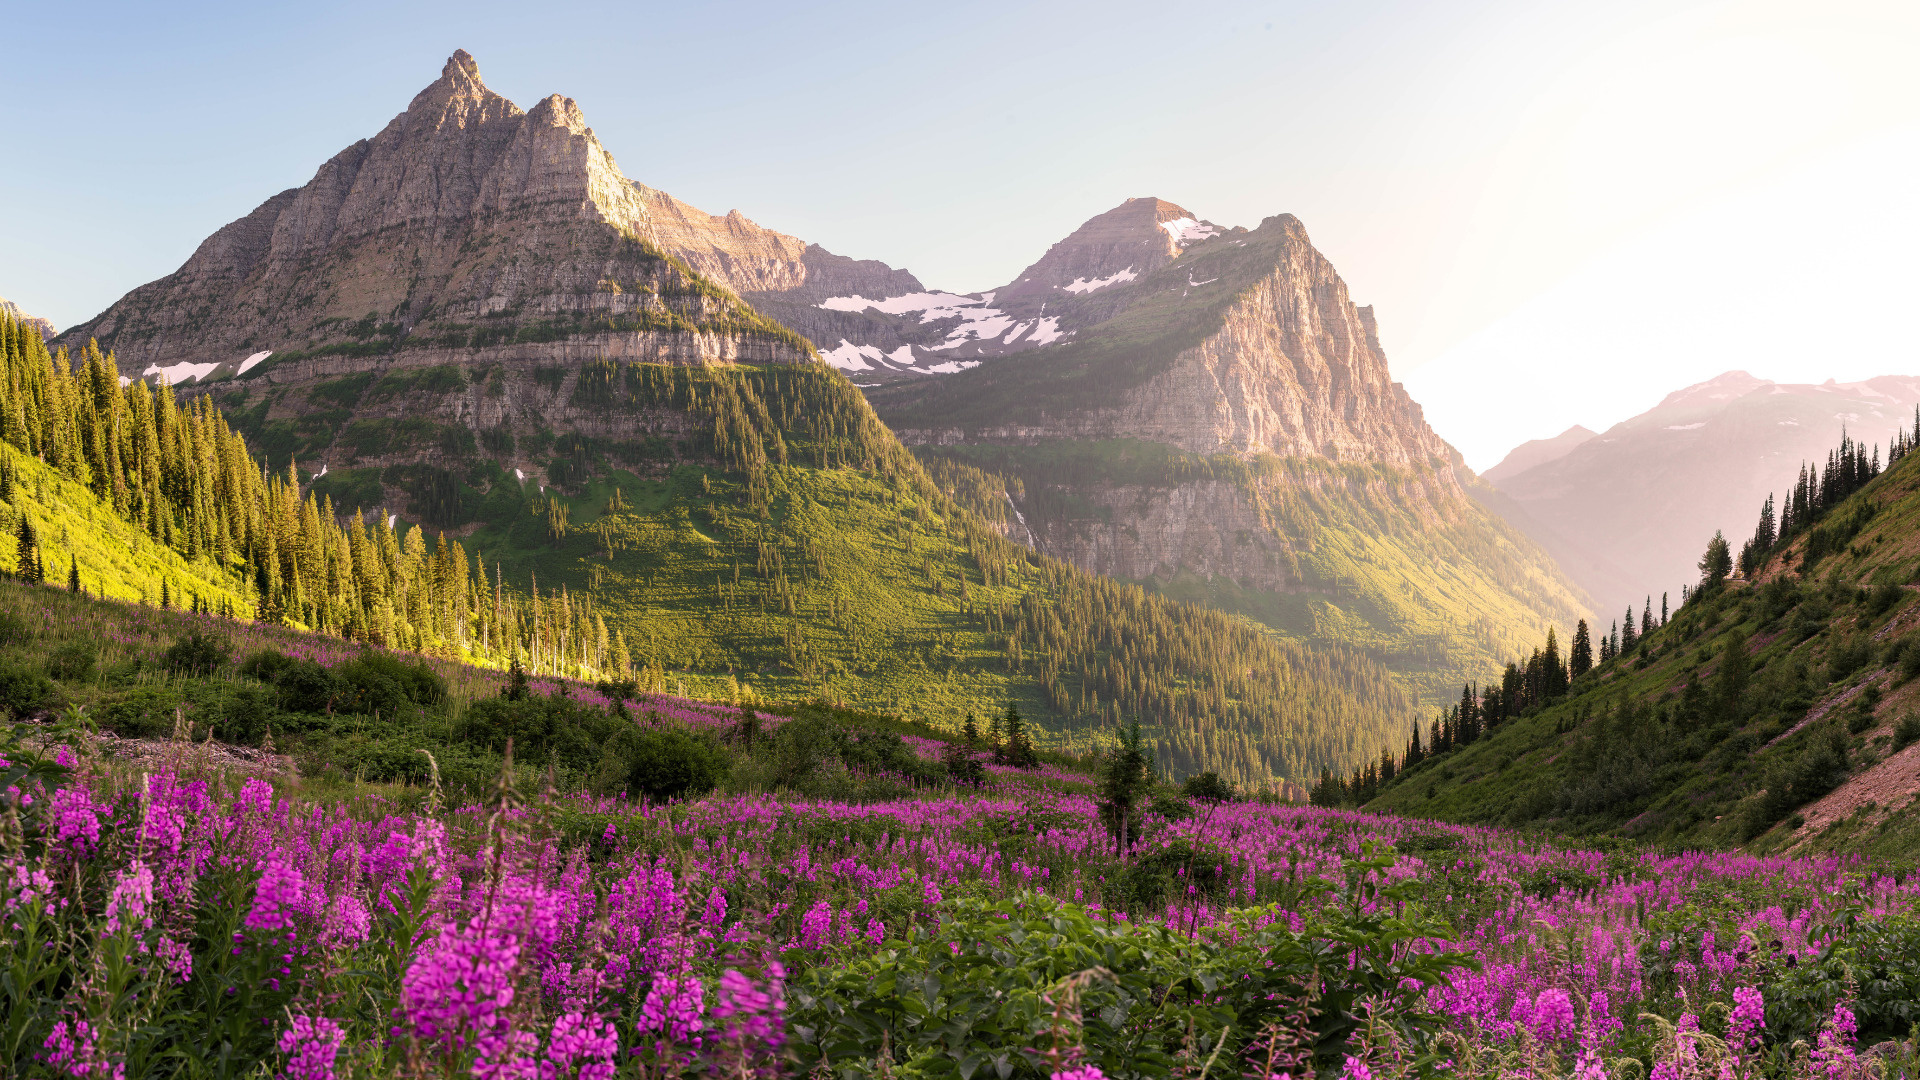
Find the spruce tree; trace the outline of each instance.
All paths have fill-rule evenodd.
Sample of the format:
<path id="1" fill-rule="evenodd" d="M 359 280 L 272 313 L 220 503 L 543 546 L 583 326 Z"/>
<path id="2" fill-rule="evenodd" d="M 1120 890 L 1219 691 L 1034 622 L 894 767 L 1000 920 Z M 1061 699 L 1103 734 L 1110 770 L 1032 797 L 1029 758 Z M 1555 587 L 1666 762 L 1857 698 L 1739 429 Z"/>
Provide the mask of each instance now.
<path id="1" fill-rule="evenodd" d="M 1593 667 L 1593 656 L 1589 629 L 1585 619 L 1580 619 L 1577 625 L 1569 655 L 1569 668 L 1571 677 L 1577 679 Z"/>
<path id="2" fill-rule="evenodd" d="M 1118 855 L 1124 857 L 1131 846 L 1134 832 L 1133 826 L 1145 794 L 1151 785 L 1153 758 L 1142 737 L 1138 721 L 1134 720 L 1120 732 L 1118 742 L 1103 758 L 1098 781 L 1099 812 L 1110 833 L 1116 837 Z M 1017 717 L 1017 710 L 1010 705 L 1008 711 Z M 1328 774 L 1323 772 L 1323 785 Z"/>
<path id="3" fill-rule="evenodd" d="M 1721 531 L 1717 530 L 1698 565 L 1703 586 L 1714 586 L 1724 581 L 1733 569 L 1729 546 Z"/>
<path id="4" fill-rule="evenodd" d="M 77 565 L 77 555 L 71 556 L 68 584 L 69 591 L 77 594 L 82 591 Z"/>

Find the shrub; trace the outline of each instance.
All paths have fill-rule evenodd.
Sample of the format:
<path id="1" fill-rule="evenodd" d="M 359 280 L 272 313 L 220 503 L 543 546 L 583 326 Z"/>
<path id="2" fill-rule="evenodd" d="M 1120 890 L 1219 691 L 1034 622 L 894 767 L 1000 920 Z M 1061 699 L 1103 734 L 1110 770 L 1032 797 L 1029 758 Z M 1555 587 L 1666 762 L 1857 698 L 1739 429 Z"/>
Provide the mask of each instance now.
<path id="1" fill-rule="evenodd" d="M 1209 770 L 1188 778 L 1182 786 L 1182 793 L 1190 799 L 1212 802 L 1226 802 L 1235 798 L 1235 792 L 1230 784 L 1213 771 Z"/>
<path id="2" fill-rule="evenodd" d="M 0 711 L 15 720 L 24 719 L 48 707 L 55 701 L 57 694 L 53 683 L 43 672 L 20 665 L 0 666 Z"/>
<path id="3" fill-rule="evenodd" d="M 101 707 L 97 713 L 102 727 L 128 738 L 155 738 L 171 735 L 176 723 L 175 710 L 183 701 L 178 693 L 167 687 L 146 686 L 135 689 L 124 698 Z"/>
<path id="4" fill-rule="evenodd" d="M 1054 995 L 1069 979 L 1099 969 L 1101 978 L 1085 981 L 1075 1000 L 1078 1034 L 1087 1051 L 1081 1063 L 1114 1075 L 1172 1075 L 1176 1050 L 1196 1031 L 1225 1032 L 1223 1060 L 1234 1061 L 1263 1026 L 1290 1021 L 1292 1007 L 1308 1018 L 1312 1072 L 1335 1075 L 1364 1016 L 1388 1016 L 1416 1053 L 1423 1051 L 1442 1023 L 1422 1006 L 1428 988 L 1472 963 L 1463 953 L 1412 949 L 1418 938 L 1446 940 L 1451 928 L 1417 908 L 1408 883 L 1385 886 L 1351 882 L 1352 902 L 1331 905 L 1296 933 L 1271 907 L 1232 913 L 1224 933 L 1195 939 L 1160 925 L 1112 920 L 1074 904 L 1032 892 L 997 901 L 966 897 L 949 900 L 936 926 L 916 925 L 881 949 L 843 965 L 814 967 L 788 986 L 788 1016 L 802 1072 L 824 1063 L 890 1057 L 904 1075 L 1048 1075 L 1046 1033 L 1058 1022 Z M 1370 856 L 1359 861 L 1362 875 L 1391 863 Z M 1333 883 L 1315 880 L 1306 888 L 1325 893 Z"/>
<path id="5" fill-rule="evenodd" d="M 1909 714 L 1901 719 L 1895 727 L 1892 736 L 1892 748 L 1895 753 L 1920 740 L 1920 716 Z"/>
<path id="6" fill-rule="evenodd" d="M 263 650 L 248 657 L 239 667 L 240 673 L 272 685 L 275 689 L 279 708 L 292 712 L 314 713 L 329 712 L 345 692 L 340 680 L 328 669 L 314 661 L 289 657 L 274 650 Z"/>
<path id="7" fill-rule="evenodd" d="M 195 630 L 176 640 L 166 651 L 160 661 L 167 670 L 177 673 L 202 676 L 211 674 L 228 661 L 231 649 L 227 639 Z"/>
<path id="8" fill-rule="evenodd" d="M 47 673 L 55 679 L 70 682 L 84 682 L 92 679 L 98 666 L 98 650 L 91 642 L 76 641 L 67 643 L 56 650 L 47 661 Z"/>
<path id="9" fill-rule="evenodd" d="M 447 682 L 424 661 L 408 664 L 389 654 L 370 650 L 335 670 L 343 707 L 355 712 L 379 714 L 390 719 L 401 715 L 411 705 L 421 707 L 436 705 L 444 701 L 447 694 Z"/>
<path id="10" fill-rule="evenodd" d="M 682 728 L 662 728 L 647 730 L 627 727 L 607 742 L 607 757 L 598 776 L 603 787 L 615 778 L 628 794 L 657 800 L 705 794 L 727 777 L 731 765 L 725 749 Z"/>
<path id="11" fill-rule="evenodd" d="M 1875 616 L 1883 614 L 1898 604 L 1907 595 L 1907 590 L 1898 582 L 1885 582 L 1875 587 L 1869 595 L 1868 604 L 1871 613 Z"/>
<path id="12" fill-rule="evenodd" d="M 942 749 L 942 763 L 951 781 L 957 785 L 977 788 L 985 786 L 986 778 L 985 767 L 964 744 L 950 743 Z"/>

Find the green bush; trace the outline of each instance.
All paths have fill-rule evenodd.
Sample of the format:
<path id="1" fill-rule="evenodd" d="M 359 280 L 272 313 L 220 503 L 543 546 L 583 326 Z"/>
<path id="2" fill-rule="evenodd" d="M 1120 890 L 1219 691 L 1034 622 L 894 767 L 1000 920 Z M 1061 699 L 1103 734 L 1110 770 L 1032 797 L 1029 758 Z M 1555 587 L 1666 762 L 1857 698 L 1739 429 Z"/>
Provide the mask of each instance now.
<path id="1" fill-rule="evenodd" d="M 98 714 L 101 726 L 124 737 L 133 738 L 152 738 L 170 735 L 176 725 L 175 709 L 183 703 L 181 695 L 169 687 L 145 686 L 134 689 L 124 698 L 99 707 Z"/>
<path id="2" fill-rule="evenodd" d="M 1797 1039 L 1813 1040 L 1838 1003 L 1845 1001 L 1856 1016 L 1860 1046 L 1907 1037 L 1913 1024 L 1920 1021 L 1920 922 L 1907 914 L 1875 916 L 1848 909 L 1825 928 L 1811 928 L 1809 939 L 1826 942 L 1813 958 L 1788 966 L 1774 966 L 1775 980 L 1763 988 L 1769 1037 L 1779 1045 L 1788 1045 Z"/>
<path id="3" fill-rule="evenodd" d="M 240 673 L 272 685 L 275 689 L 278 707 L 289 712 L 308 713 L 330 712 L 348 691 L 334 673 L 314 661 L 289 657 L 274 650 L 263 650 L 248 657 L 239 667 Z"/>
<path id="4" fill-rule="evenodd" d="M 1892 736 L 1892 748 L 1894 752 L 1899 752 L 1916 741 L 1920 741 L 1920 716 L 1909 714 L 1901 719 L 1895 727 Z"/>
<path id="5" fill-rule="evenodd" d="M 608 740 L 605 758 L 598 777 L 603 789 L 613 780 L 630 795 L 658 800 L 699 795 L 712 790 L 727 776 L 731 765 L 726 751 L 715 743 L 679 727 L 649 729 L 625 728 Z"/>
<path id="6" fill-rule="evenodd" d="M 24 644 L 33 638 L 33 630 L 27 620 L 14 611 L 0 611 L 0 647 L 9 647 Z"/>
<path id="7" fill-rule="evenodd" d="M 409 664 L 387 653 L 370 650 L 335 670 L 333 674 L 339 685 L 341 707 L 347 711 L 380 715 L 390 719 L 445 702 L 447 694 L 447 682 L 424 661 Z"/>
<path id="8" fill-rule="evenodd" d="M 17 720 L 29 717 L 52 705 L 58 696 L 52 681 L 41 671 L 18 665 L 0 666 L 0 712 L 4 712 L 9 718 Z"/>
<path id="9" fill-rule="evenodd" d="M 204 676 L 211 674 L 228 661 L 231 651 L 230 642 L 225 638 L 195 630 L 176 640 L 163 654 L 161 662 L 166 669 L 175 673 Z"/>
<path id="10" fill-rule="evenodd" d="M 461 742 L 502 755 L 511 739 L 515 761 L 540 766 L 551 764 L 574 775 L 585 775 L 602 763 L 607 742 L 620 729 L 631 729 L 631 723 L 615 721 L 603 710 L 584 705 L 562 696 L 530 696 L 524 699 L 486 698 L 470 704 L 457 734 Z"/>
<path id="11" fill-rule="evenodd" d="M 92 643 L 84 641 L 74 641 L 61 646 L 52 653 L 47 662 L 47 673 L 54 678 L 68 682 L 84 682 L 92 679 L 97 669 L 99 657 L 98 650 Z"/>
<path id="12" fill-rule="evenodd" d="M 1210 770 L 1189 777 L 1182 786 L 1182 792 L 1189 799 L 1211 802 L 1224 802 L 1233 800 L 1236 796 L 1233 787 L 1216 772 Z"/>

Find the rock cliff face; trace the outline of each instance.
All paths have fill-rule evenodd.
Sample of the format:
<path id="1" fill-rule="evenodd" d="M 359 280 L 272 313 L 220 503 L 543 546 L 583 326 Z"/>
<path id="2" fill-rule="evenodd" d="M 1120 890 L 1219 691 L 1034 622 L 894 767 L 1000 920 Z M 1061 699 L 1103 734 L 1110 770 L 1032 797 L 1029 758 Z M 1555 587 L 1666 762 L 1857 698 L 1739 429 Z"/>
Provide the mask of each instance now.
<path id="1" fill-rule="evenodd" d="M 375 137 L 354 144 L 321 166 L 308 185 L 281 193 L 211 236 L 175 274 L 140 288 L 59 340 L 76 346 L 93 337 L 118 354 L 123 368 L 180 382 L 230 375 L 253 354 L 384 357 L 431 349 L 476 360 L 495 358 L 502 348 L 519 357 L 638 356 L 717 361 L 748 355 L 767 361 L 807 361 L 807 345 L 700 278 L 697 268 L 666 258 L 654 236 L 678 236 L 687 208 L 624 177 L 573 101 L 555 94 L 526 112 L 484 86 L 473 58 L 457 51 L 437 79 Z M 716 249 L 700 252 L 710 263 L 729 258 L 780 282 L 783 252 L 799 260 L 801 248 L 762 242 L 758 228 L 736 215 L 728 221 L 734 256 Z"/>
<path id="2" fill-rule="evenodd" d="M 1045 397 L 1036 415 L 1034 399 L 1023 393 L 1020 408 L 1031 420 L 940 428 L 907 426 L 939 415 L 938 407 L 915 407 L 912 387 L 877 400 L 905 403 L 905 408 L 884 410 L 900 419 L 899 434 L 910 443 L 1138 438 L 1172 445 L 1192 454 L 1268 454 L 1427 468 L 1452 453 L 1425 422 L 1420 408 L 1390 376 L 1371 308 L 1356 307 L 1330 263 L 1313 247 L 1297 218 L 1273 217 L 1225 252 L 1235 259 L 1226 266 L 1198 256 L 1178 262 L 1107 299 L 1123 308 L 1151 303 L 1178 289 L 1184 298 L 1207 287 L 1216 287 L 1214 329 L 1158 366 L 1158 370 L 1108 401 Z M 1242 253 L 1250 246 L 1262 253 L 1263 272 L 1247 274 Z M 956 380 L 950 397 L 965 393 L 963 382 Z M 1236 275 L 1245 279 L 1237 290 L 1228 281 Z M 1158 303 L 1150 318 L 1165 318 Z"/>

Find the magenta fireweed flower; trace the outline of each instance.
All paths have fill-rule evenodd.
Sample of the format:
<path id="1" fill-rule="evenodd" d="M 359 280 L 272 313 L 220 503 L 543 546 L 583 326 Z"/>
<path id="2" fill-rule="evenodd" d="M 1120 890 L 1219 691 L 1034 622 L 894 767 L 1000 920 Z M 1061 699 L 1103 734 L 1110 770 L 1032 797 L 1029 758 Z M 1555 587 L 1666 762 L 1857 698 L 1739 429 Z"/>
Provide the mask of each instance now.
<path id="1" fill-rule="evenodd" d="M 1061 1071 L 1056 1071 L 1051 1074 L 1051 1080 L 1106 1080 L 1104 1073 L 1098 1066 L 1086 1065 Z"/>
<path id="2" fill-rule="evenodd" d="M 147 914 L 153 899 L 153 875 L 143 863 L 135 862 L 131 867 L 118 875 L 106 908 L 105 915 L 109 934 L 118 932 L 124 924 L 138 931 L 152 926 Z"/>
<path id="3" fill-rule="evenodd" d="M 618 1036 L 613 1025 L 596 1014 L 572 1012 L 558 1017 L 553 1023 L 546 1051 L 546 1060 L 540 1063 L 539 1080 L 612 1080 L 616 1072 L 614 1057 L 618 1050 Z"/>
<path id="4" fill-rule="evenodd" d="M 1856 1017 L 1844 1003 L 1837 1003 L 1829 1021 L 1818 1037 L 1818 1044 L 1813 1054 L 1813 1060 L 1820 1075 L 1834 1080 L 1861 1075 L 1858 1063 L 1853 1050 L 1854 1037 L 1857 1030 Z"/>
<path id="5" fill-rule="evenodd" d="M 518 937 L 476 918 L 467 923 L 450 925 L 413 961 L 401 983 L 402 1006 L 414 1038 L 445 1057 L 472 1049 L 491 1059 L 498 1059 L 508 1046 L 512 1022 L 507 1014 L 516 994 L 514 979 L 521 955 Z"/>
<path id="6" fill-rule="evenodd" d="M 364 943 L 368 938 L 371 926 L 371 916 L 361 900 L 350 893 L 341 893 L 333 898 L 326 907 L 319 940 L 324 948 L 334 949 L 351 947 Z"/>
<path id="7" fill-rule="evenodd" d="M 288 1057 L 283 1075 L 291 1080 L 333 1080 L 337 1056 L 344 1043 L 346 1034 L 343 1028 L 332 1019 L 299 1014 L 292 1017 L 290 1026 L 282 1033 L 277 1042 L 278 1049 Z"/>
<path id="8" fill-rule="evenodd" d="M 1341 1074 L 1342 1080 L 1373 1080 L 1374 1074 L 1370 1067 L 1359 1058 L 1350 1055 L 1347 1056 L 1343 1065 Z"/>
<path id="9" fill-rule="evenodd" d="M 723 1037 L 730 1043 L 750 1052 L 776 1054 L 785 1045 L 783 992 L 784 969 L 777 962 L 769 965 L 768 978 L 763 988 L 737 970 L 729 968 L 721 974 L 717 998 L 712 1013 Z"/>
<path id="10" fill-rule="evenodd" d="M 275 854 L 268 857 L 261 869 L 252 906 L 243 923 L 248 929 L 269 934 L 294 929 L 294 916 L 305 909 L 305 882 L 299 871 L 286 865 Z"/>
<path id="11" fill-rule="evenodd" d="M 655 977 L 642 1007 L 637 1025 L 639 1031 L 681 1046 L 691 1045 L 705 1026 L 702 1018 L 704 989 L 699 979 L 691 976 L 677 977 L 668 975 Z"/>
<path id="12" fill-rule="evenodd" d="M 1765 1006 L 1762 991 L 1752 987 L 1738 987 L 1733 992 L 1735 1005 L 1729 1017 L 1727 1043 L 1736 1054 L 1744 1054 L 1750 1047 L 1758 1049 L 1757 1033 L 1765 1027 Z"/>
<path id="13" fill-rule="evenodd" d="M 98 810 L 93 801 L 90 790 L 76 785 L 58 789 L 52 795 L 50 808 L 56 842 L 79 856 L 89 854 L 98 846 L 100 825 Z"/>
<path id="14" fill-rule="evenodd" d="M 71 1022 L 63 1019 L 56 1022 L 42 1045 L 47 1063 L 65 1075 L 93 1080 L 125 1080 L 125 1063 L 108 1061 L 98 1043 L 98 1031 L 85 1019 L 76 1019 Z"/>

